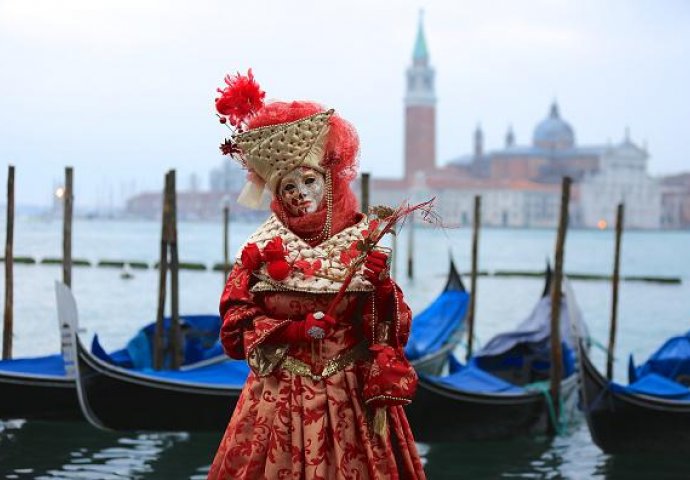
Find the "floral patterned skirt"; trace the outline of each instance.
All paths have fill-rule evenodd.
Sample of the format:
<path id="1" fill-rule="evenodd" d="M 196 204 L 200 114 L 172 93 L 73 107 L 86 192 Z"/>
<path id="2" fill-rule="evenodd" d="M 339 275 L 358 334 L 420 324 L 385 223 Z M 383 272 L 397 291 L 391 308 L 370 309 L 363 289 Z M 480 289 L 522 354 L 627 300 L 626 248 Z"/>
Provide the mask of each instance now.
<path id="1" fill-rule="evenodd" d="M 268 376 L 260 378 L 250 374 L 219 447 L 208 475 L 209 479 L 257 480 L 261 479 L 322 480 L 342 479 L 363 480 L 419 480 L 425 477 L 409 425 L 402 407 L 388 408 L 387 433 L 383 436 L 375 434 L 372 427 L 372 414 L 363 403 L 361 393 L 361 373 L 356 365 L 351 365 L 320 382 L 279 369 Z"/>

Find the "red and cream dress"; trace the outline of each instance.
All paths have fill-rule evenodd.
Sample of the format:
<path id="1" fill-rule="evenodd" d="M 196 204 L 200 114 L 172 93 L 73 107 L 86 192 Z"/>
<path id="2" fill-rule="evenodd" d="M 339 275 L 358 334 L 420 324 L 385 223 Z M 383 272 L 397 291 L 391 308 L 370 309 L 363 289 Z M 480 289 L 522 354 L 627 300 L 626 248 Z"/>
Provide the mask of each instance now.
<path id="1" fill-rule="evenodd" d="M 251 371 L 209 472 L 209 479 L 354 479 L 425 479 L 424 473 L 403 408 L 389 406 L 384 436 L 375 433 L 372 425 L 373 411 L 364 404 L 362 397 L 363 381 L 369 360 L 368 341 L 377 322 L 377 309 L 372 286 L 360 271 L 355 275 L 335 314 L 337 325 L 325 340 L 287 344 L 272 342 L 272 335 L 292 320 L 303 320 L 306 314 L 326 310 L 340 287 L 352 245 L 366 235 L 366 218 L 313 247 L 290 231 L 273 215 L 247 240 L 262 249 L 278 236 L 286 248 L 286 259 L 291 266 L 289 276 L 279 281 L 270 277 L 265 262 L 251 271 L 238 260 L 228 279 L 220 304 L 222 320 L 221 340 L 227 354 L 235 359 L 247 358 Z M 410 327 L 410 312 L 399 289 L 395 286 L 393 307 L 378 314 L 380 323 L 396 326 L 388 332 L 405 345 Z"/>

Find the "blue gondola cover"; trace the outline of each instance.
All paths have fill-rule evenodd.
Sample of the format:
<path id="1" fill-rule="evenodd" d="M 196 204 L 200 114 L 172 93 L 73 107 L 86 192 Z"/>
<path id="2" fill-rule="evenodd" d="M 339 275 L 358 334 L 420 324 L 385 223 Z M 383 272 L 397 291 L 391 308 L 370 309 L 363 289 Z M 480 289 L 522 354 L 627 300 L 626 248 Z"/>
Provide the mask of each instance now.
<path id="1" fill-rule="evenodd" d="M 415 360 L 438 351 L 461 326 L 464 320 L 469 301 L 469 295 L 466 291 L 454 290 L 446 290 L 433 303 L 415 317 L 412 323 L 411 332 L 405 351 L 407 358 L 411 360 Z"/>
<path id="2" fill-rule="evenodd" d="M 614 392 L 628 394 L 640 394 L 681 401 L 690 401 L 690 388 L 655 373 L 648 373 L 626 387 L 611 381 L 610 387 Z"/>
<path id="3" fill-rule="evenodd" d="M 468 364 L 464 366 L 452 355 L 453 372 L 448 375 L 440 377 L 425 377 L 436 383 L 448 386 L 460 390 L 470 392 L 493 393 L 524 393 L 524 388 L 513 385 L 481 369 L 472 361 Z"/>
<path id="4" fill-rule="evenodd" d="M 249 373 L 249 367 L 246 361 L 232 360 L 228 360 L 215 364 L 183 371 L 162 370 L 158 371 L 147 369 L 140 372 L 154 378 L 158 378 L 188 383 L 198 383 L 211 385 L 234 386 L 239 387 L 243 386 Z"/>
<path id="5" fill-rule="evenodd" d="M 63 358 L 61 354 L 37 357 L 6 360 L 0 361 L 0 371 L 15 373 L 46 375 L 52 376 L 63 377 L 66 375 Z"/>
<path id="6" fill-rule="evenodd" d="M 634 373 L 629 380 L 632 384 L 636 379 L 652 373 L 654 373 L 669 379 L 675 380 L 679 377 L 690 377 L 690 333 L 685 335 L 672 337 L 668 340 L 643 364 L 637 368 L 633 368 L 630 374 Z"/>

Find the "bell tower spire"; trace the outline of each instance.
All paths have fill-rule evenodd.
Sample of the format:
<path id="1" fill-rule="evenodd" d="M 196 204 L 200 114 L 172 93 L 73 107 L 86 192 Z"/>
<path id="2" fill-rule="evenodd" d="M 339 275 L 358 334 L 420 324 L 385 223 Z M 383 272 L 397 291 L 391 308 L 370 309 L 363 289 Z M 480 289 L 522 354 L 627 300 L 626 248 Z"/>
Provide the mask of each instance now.
<path id="1" fill-rule="evenodd" d="M 435 70 L 430 66 L 429 55 L 423 23 L 423 11 L 420 11 L 417 33 L 412 56 L 412 63 L 406 73 L 405 118 L 405 177 L 410 180 L 416 171 L 429 171 L 435 169 L 435 108 L 436 100 L 434 84 L 435 76 Z"/>

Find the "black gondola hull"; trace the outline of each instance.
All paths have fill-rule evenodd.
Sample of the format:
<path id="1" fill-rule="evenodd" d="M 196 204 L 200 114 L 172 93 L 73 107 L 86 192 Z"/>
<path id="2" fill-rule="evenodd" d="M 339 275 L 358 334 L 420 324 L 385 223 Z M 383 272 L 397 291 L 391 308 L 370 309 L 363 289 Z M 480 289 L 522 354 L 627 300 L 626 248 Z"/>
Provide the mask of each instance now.
<path id="1" fill-rule="evenodd" d="M 418 359 L 411 361 L 411 363 L 417 372 L 421 374 L 435 376 L 440 376 L 445 366 L 448 362 L 448 355 L 456 346 L 453 342 L 445 345 L 436 352 Z"/>
<path id="2" fill-rule="evenodd" d="M 49 376 L 33 375 L 16 375 L 0 372 L 0 418 L 6 419 L 15 418 L 51 420 L 74 420 L 83 419 L 80 408 L 75 387 L 76 383 L 74 379 Z"/>
<path id="3" fill-rule="evenodd" d="M 222 388 L 199 384 L 191 384 L 152 378 L 110 365 L 94 357 L 77 341 L 78 376 L 77 387 L 84 416 L 97 427 L 111 430 L 178 431 L 222 431 L 227 425 L 239 397 L 241 386 L 236 388 Z"/>
<path id="4" fill-rule="evenodd" d="M 639 395 L 630 395 L 611 391 L 609 382 L 599 373 L 581 347 L 581 400 L 593 441 L 606 453 L 641 452 L 668 452 L 675 451 L 690 452 L 690 404 L 677 402 Z"/>
<path id="5" fill-rule="evenodd" d="M 406 407 L 407 416 L 416 440 L 424 442 L 460 442 L 470 440 L 500 440 L 538 433 L 545 433 L 549 423 L 547 399 L 541 392 L 531 392 L 515 395 L 487 394 L 462 391 L 444 387 L 420 378 L 419 386 L 414 401 Z M 575 377 L 571 377 L 562 383 L 562 394 L 566 408 L 573 408 L 577 394 Z"/>

